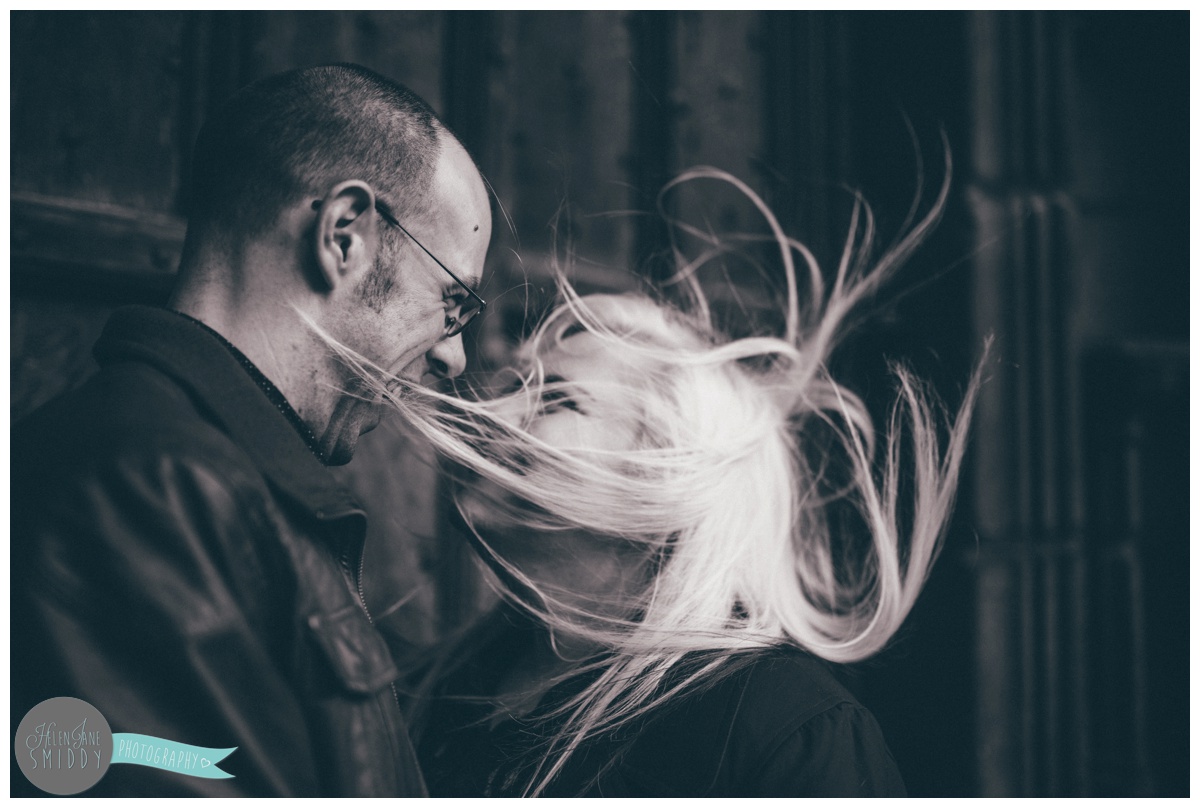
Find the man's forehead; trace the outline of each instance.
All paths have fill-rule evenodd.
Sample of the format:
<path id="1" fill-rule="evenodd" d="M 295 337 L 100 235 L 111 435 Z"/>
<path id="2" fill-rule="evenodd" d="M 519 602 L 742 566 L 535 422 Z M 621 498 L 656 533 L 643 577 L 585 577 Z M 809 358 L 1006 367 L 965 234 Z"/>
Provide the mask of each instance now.
<path id="1" fill-rule="evenodd" d="M 487 197 L 486 188 L 479 170 L 471 157 L 459 143 L 451 137 L 446 138 L 435 162 L 431 184 L 433 188 L 450 195 L 461 197 L 464 201 L 471 200 L 482 203 L 487 209 Z"/>
<path id="2" fill-rule="evenodd" d="M 431 248 L 464 285 L 478 293 L 483 273 L 483 266 L 491 235 L 491 213 L 489 200 L 479 173 L 470 157 L 462 147 L 448 137 L 439 158 L 427 196 L 423 218 L 430 237 L 438 246 Z M 463 293 L 461 286 L 448 277 L 443 287 L 447 296 L 457 296 Z"/>
<path id="3" fill-rule="evenodd" d="M 491 225 L 491 212 L 486 186 L 475 163 L 463 147 L 451 137 L 447 137 L 438 157 L 430 187 L 431 195 L 435 201 L 434 207 L 441 209 L 443 213 L 457 214 L 472 234 L 488 235 Z"/>

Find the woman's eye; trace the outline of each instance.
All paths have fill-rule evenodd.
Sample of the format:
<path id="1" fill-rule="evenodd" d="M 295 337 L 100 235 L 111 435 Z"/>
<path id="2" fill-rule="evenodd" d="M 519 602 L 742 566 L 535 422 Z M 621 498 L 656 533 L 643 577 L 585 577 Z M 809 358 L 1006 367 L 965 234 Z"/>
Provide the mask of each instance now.
<path id="1" fill-rule="evenodd" d="M 574 399 L 567 393 L 561 390 L 549 390 L 542 393 L 542 407 L 544 411 L 550 412 L 560 409 L 568 409 L 582 413 L 582 410 Z"/>

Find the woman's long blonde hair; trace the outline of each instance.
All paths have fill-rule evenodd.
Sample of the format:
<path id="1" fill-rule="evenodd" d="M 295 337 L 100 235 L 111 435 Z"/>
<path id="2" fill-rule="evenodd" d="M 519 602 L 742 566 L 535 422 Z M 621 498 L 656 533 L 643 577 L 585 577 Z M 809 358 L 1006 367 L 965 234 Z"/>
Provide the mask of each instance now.
<path id="1" fill-rule="evenodd" d="M 412 387 L 390 399 L 444 457 L 512 494 L 497 505 L 514 528 L 549 533 L 582 529 L 641 551 L 651 572 L 637 595 L 603 609 L 587 608 L 546 582 L 536 582 L 493 552 L 505 593 L 551 630 L 587 640 L 599 651 L 576 670 L 592 671 L 581 691 L 552 711 L 557 729 L 529 777 L 528 795 L 541 793 L 584 740 L 615 729 L 678 695 L 712 681 L 745 651 L 790 644 L 832 662 L 860 661 L 883 649 L 910 613 L 939 551 L 952 507 L 979 375 L 974 374 L 957 415 L 951 419 L 908 369 L 893 366 L 897 396 L 880 441 L 864 402 L 830 375 L 828 362 L 852 311 L 888 279 L 936 223 L 945 205 L 948 180 L 927 213 L 891 248 L 873 260 L 874 223 L 869 208 L 857 197 L 837 269 L 828 281 L 805 246 L 786 236 L 764 201 L 741 181 L 716 169 L 695 169 L 674 182 L 708 178 L 730 183 L 756 205 L 771 229 L 787 284 L 783 334 L 728 338 L 715 328 L 703 293 L 692 280 L 700 261 L 682 262 L 678 280 L 691 285 L 691 305 L 677 308 L 643 295 L 578 296 L 567 281 L 560 282 L 561 303 L 521 346 L 518 391 L 490 400 L 466 400 Z M 560 385 L 547 381 L 541 358 L 579 330 L 587 330 L 627 371 L 606 380 L 613 409 L 592 415 L 634 426 L 638 441 L 626 451 L 562 449 L 526 432 L 524 418 L 503 417 L 516 395 L 532 409 Z M 857 530 L 840 529 L 842 512 L 856 513 Z"/>

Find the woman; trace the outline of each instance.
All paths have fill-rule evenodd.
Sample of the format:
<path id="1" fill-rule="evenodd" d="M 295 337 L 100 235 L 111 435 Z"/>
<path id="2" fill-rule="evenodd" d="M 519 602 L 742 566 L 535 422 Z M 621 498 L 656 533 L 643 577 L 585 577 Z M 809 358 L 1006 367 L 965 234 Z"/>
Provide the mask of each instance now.
<path id="1" fill-rule="evenodd" d="M 679 178 L 712 177 L 735 184 L 761 209 L 777 239 L 788 285 L 784 335 L 732 339 L 717 333 L 698 288 L 687 311 L 639 295 L 578 297 L 564 284 L 564 301 L 522 346 L 514 390 L 485 402 L 440 398 L 441 410 L 411 394 L 395 399 L 441 452 L 462 469 L 458 508 L 508 605 L 487 618 L 446 655 L 423 718 L 422 758 L 432 794 L 704 796 L 903 794 L 903 785 L 873 717 L 831 676 L 826 664 L 864 660 L 883 648 L 905 619 L 927 578 L 951 509 L 977 376 L 941 450 L 935 408 L 910 373 L 897 367 L 898 399 L 880 447 L 864 403 L 830 376 L 826 365 L 850 312 L 894 270 L 934 224 L 944 205 L 946 185 L 928 214 L 893 248 L 868 267 L 873 229 L 869 211 L 857 203 L 839 267 L 828 287 L 809 252 L 784 236 L 763 202 L 738 180 L 711 169 Z M 802 296 L 792 261 L 798 253 L 809 271 Z"/>

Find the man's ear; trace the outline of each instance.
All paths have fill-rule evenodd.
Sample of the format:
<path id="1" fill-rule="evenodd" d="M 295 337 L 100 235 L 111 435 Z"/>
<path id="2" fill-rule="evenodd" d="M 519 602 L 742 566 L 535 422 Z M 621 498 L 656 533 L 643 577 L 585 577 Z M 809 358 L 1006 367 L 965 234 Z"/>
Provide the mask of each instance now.
<path id="1" fill-rule="evenodd" d="M 333 186 L 323 199 L 314 202 L 313 207 L 317 212 L 317 222 L 314 234 L 316 261 L 320 276 L 328 290 L 333 290 L 348 277 L 372 265 L 378 240 L 378 218 L 372 215 L 375 198 L 373 190 L 369 184 L 360 180 L 348 180 Z"/>

